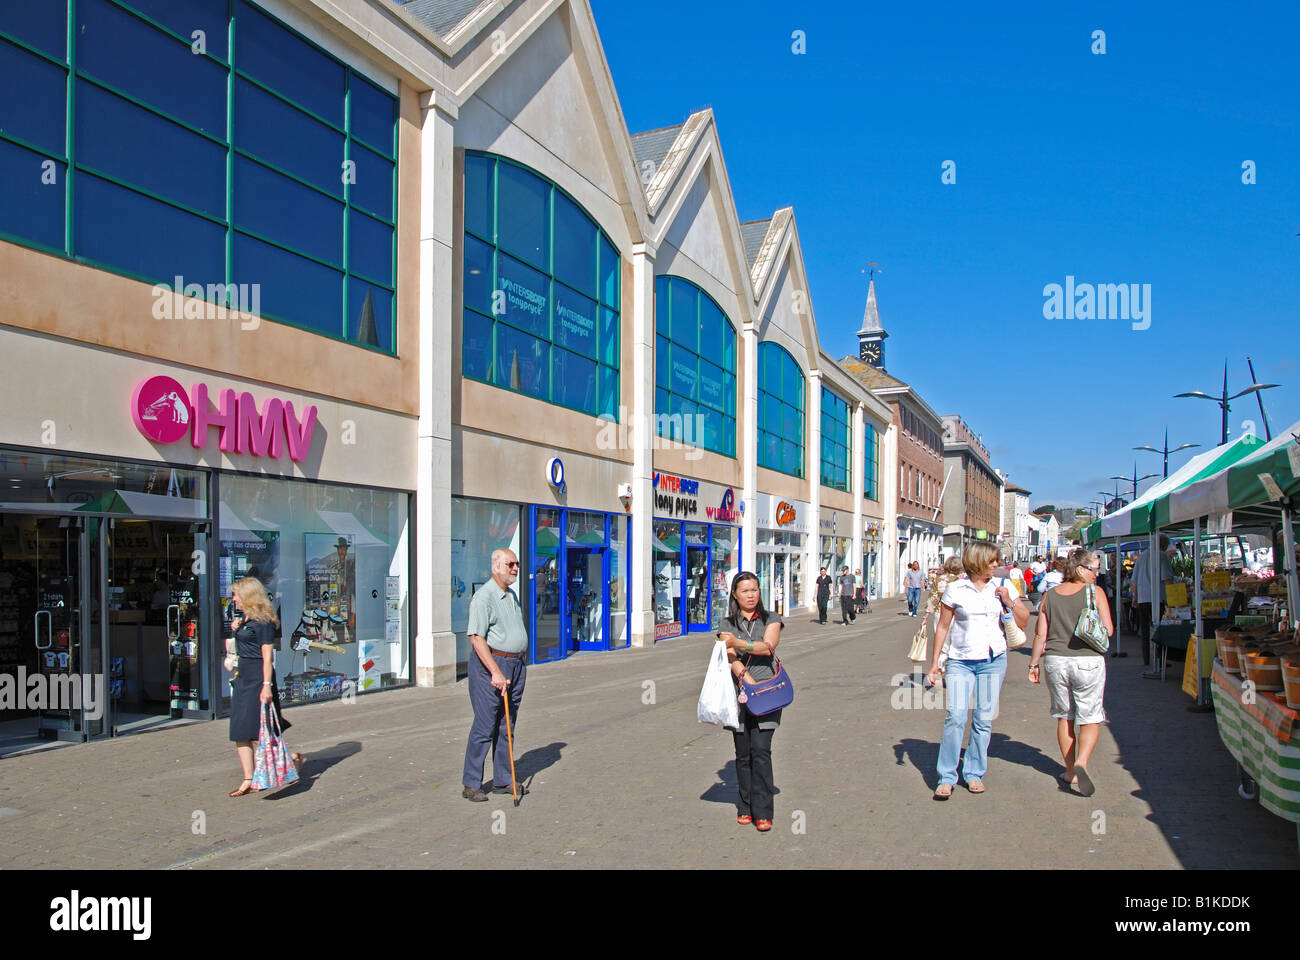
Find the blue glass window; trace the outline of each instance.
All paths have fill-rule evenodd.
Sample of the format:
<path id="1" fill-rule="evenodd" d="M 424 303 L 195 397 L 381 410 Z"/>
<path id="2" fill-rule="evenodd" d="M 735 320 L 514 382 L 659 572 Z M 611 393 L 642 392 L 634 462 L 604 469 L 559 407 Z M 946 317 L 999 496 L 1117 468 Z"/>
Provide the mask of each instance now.
<path id="1" fill-rule="evenodd" d="M 189 45 L 161 32 L 148 23 L 105 0 L 77 0 L 77 69 L 168 115 L 224 140 L 226 133 L 227 69 L 208 58 L 195 55 Z"/>
<path id="2" fill-rule="evenodd" d="M 604 264 L 619 262 L 613 246 L 595 223 L 569 196 L 525 167 L 489 155 L 470 152 L 465 155 L 465 177 L 462 375 L 590 414 L 619 417 L 620 319 L 616 265 L 611 279 L 606 276 Z"/>
<path id="3" fill-rule="evenodd" d="M 852 436 L 853 430 L 851 409 L 848 401 L 823 386 L 821 397 L 821 483 L 838 490 L 849 491 L 851 486 L 848 464 L 852 462 Z"/>
<path id="4" fill-rule="evenodd" d="M 336 131 L 246 80 L 236 79 L 234 108 L 235 140 L 240 149 L 282 169 L 341 199 L 344 195 L 343 180 L 344 136 Z"/>
<path id="5" fill-rule="evenodd" d="M 0 134 L 19 139 L 60 156 L 65 154 L 65 131 L 67 70 L 42 59 L 4 40 L 0 40 L 0 77 L 4 78 L 6 92 L 0 99 Z"/>
<path id="6" fill-rule="evenodd" d="M 169 282 L 178 273 L 189 283 L 223 283 L 225 272 L 225 227 L 83 172 L 78 175 L 78 189 L 74 211 L 74 232 L 78 249 L 84 256 L 140 278 L 165 278 Z M 131 242 L 123 243 L 124 235 L 130 236 Z"/>
<path id="7" fill-rule="evenodd" d="M 354 75 L 350 84 L 350 128 L 353 136 L 362 140 L 369 146 L 390 158 L 395 157 L 395 124 L 397 103 L 393 96 Z"/>
<path id="8" fill-rule="evenodd" d="M 66 2 L 34 2 L 30 0 L 0 0 L 0 30 L 66 63 L 67 32 L 66 27 Z"/>
<path id="9" fill-rule="evenodd" d="M 242 0 L 235 11 L 237 32 L 236 67 L 240 72 L 252 77 L 339 128 L 344 127 L 345 75 L 344 66 Z"/>
<path id="10" fill-rule="evenodd" d="M 775 343 L 763 342 L 759 344 L 758 364 L 759 368 L 758 398 L 759 402 L 758 441 L 759 465 L 798 477 L 804 476 L 804 405 L 804 376 L 800 367 L 788 352 Z"/>
<path id="11" fill-rule="evenodd" d="M 864 497 L 877 502 L 879 498 L 877 483 L 878 445 L 878 436 L 872 423 L 867 421 L 864 427 Z"/>
<path id="12" fill-rule="evenodd" d="M 17 145 L 0 139 L 0 232 L 48 247 L 63 249 L 65 227 L 66 166 Z M 52 182 L 42 182 L 52 178 Z"/>
<path id="13" fill-rule="evenodd" d="M 339 267 L 343 267 L 343 204 L 246 158 L 236 156 L 234 166 L 234 220 L 237 228 L 248 231 Z"/>
<path id="14" fill-rule="evenodd" d="M 716 303 L 698 286 L 677 276 L 656 277 L 656 431 L 677 441 L 689 429 L 685 442 L 732 457 L 736 446 L 735 389 L 735 329 Z M 688 423 L 681 422 L 679 417 L 691 417 Z"/>
<path id="15" fill-rule="evenodd" d="M 194 37 L 195 31 L 201 31 L 204 48 L 207 54 L 223 61 L 227 59 L 227 0 L 129 0 L 130 6 L 194 44 L 198 38 Z"/>
<path id="16" fill-rule="evenodd" d="M 219 219 L 225 217 L 225 171 L 227 148 L 83 80 L 76 81 L 76 147 L 79 162 L 117 180 L 180 203 Z M 165 142 L 166 150 L 157 149 Z"/>
<path id="17" fill-rule="evenodd" d="M 144 280 L 171 283 L 176 274 L 201 285 L 258 282 L 267 317 L 394 353 L 396 211 L 394 205 L 397 99 L 245 0 L 78 0 L 71 30 L 64 0 L 0 0 L 0 72 L 22 95 L 0 99 L 0 229 L 9 237 Z M 17 44 L 30 44 L 66 64 L 69 43 L 77 70 L 70 104 L 66 71 Z M 70 110 L 74 130 L 72 168 L 62 166 Z M 234 27 L 238 60 L 231 75 L 229 35 Z M 345 184 L 344 158 L 355 161 L 355 182 Z M 43 158 L 22 148 L 26 144 L 52 154 L 50 170 Z M 228 266 L 224 249 L 234 228 L 233 259 Z M 68 195 L 73 231 L 66 232 Z M 192 49 L 201 30 L 204 50 Z"/>
<path id="18" fill-rule="evenodd" d="M 266 316 L 291 322 L 296 318 L 311 318 L 311 323 L 300 324 L 315 331 L 337 338 L 343 338 L 343 273 L 248 236 L 237 233 L 234 238 L 232 275 L 236 283 L 260 283 L 262 310 Z"/>

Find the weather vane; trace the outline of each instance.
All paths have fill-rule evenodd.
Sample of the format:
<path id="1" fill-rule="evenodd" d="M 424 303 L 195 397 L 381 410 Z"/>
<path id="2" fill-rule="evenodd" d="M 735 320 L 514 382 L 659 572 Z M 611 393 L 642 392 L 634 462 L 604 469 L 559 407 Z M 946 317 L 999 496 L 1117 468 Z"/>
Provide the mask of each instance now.
<path id="1" fill-rule="evenodd" d="M 869 277 L 869 281 L 873 279 L 874 275 L 880 265 L 875 262 L 868 262 L 866 266 L 859 272 L 868 273 Z"/>

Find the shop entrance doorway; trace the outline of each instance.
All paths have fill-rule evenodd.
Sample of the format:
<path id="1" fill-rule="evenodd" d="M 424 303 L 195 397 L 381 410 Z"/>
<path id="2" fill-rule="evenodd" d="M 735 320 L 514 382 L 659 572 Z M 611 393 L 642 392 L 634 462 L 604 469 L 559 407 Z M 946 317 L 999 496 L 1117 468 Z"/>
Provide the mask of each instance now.
<path id="1" fill-rule="evenodd" d="M 45 740 L 83 740 L 97 732 L 104 705 L 102 676 L 95 678 L 100 651 L 90 623 L 89 528 L 98 522 L 89 518 L 0 513 L 0 675 L 0 752 Z"/>
<path id="2" fill-rule="evenodd" d="M 569 652 L 608 650 L 604 586 L 608 579 L 605 569 L 607 561 L 607 549 L 603 547 L 568 547 L 565 552 L 567 584 L 566 598 Z"/>
<path id="3" fill-rule="evenodd" d="M 686 549 L 686 583 L 683 590 L 687 614 L 687 628 L 691 631 L 707 631 L 711 626 L 710 590 L 711 586 L 709 548 L 705 546 L 688 545 Z"/>
<path id="4" fill-rule="evenodd" d="M 105 569 L 108 613 L 108 678 L 110 717 L 114 735 L 146 729 L 207 708 L 208 661 L 212 659 L 202 604 L 206 592 L 207 524 L 129 517 L 109 520 Z"/>

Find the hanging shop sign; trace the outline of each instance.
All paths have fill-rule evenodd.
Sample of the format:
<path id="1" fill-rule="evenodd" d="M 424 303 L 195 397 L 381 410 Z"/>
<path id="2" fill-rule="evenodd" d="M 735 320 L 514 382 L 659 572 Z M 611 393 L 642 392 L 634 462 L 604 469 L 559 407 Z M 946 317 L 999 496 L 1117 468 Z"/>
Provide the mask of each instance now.
<path id="1" fill-rule="evenodd" d="M 210 409 L 208 384 L 194 383 L 189 394 L 178 381 L 168 376 L 158 375 L 144 379 L 134 388 L 130 412 L 137 428 L 147 439 L 160 444 L 172 444 L 188 435 L 194 449 L 204 449 L 208 445 L 211 427 L 219 430 L 219 449 L 226 453 L 241 453 L 278 459 L 286 452 L 293 461 L 302 462 L 310 450 L 317 418 L 317 406 L 308 404 L 299 418 L 292 401 L 268 397 L 259 408 L 251 393 L 225 389 L 218 392 L 219 410 Z"/>
<path id="2" fill-rule="evenodd" d="M 757 521 L 760 528 L 807 533 L 811 530 L 811 506 L 806 502 L 775 497 L 760 493 L 757 497 Z"/>
<path id="3" fill-rule="evenodd" d="M 546 469 L 547 473 L 547 479 L 551 486 L 562 492 L 566 491 L 565 470 L 562 460 L 558 457 L 553 457 L 548 461 Z"/>
<path id="4" fill-rule="evenodd" d="M 742 508 L 737 506 L 734 488 L 727 486 L 656 472 L 652 475 L 652 484 L 654 491 L 654 515 L 659 517 L 707 522 L 733 524 L 740 522 Z"/>

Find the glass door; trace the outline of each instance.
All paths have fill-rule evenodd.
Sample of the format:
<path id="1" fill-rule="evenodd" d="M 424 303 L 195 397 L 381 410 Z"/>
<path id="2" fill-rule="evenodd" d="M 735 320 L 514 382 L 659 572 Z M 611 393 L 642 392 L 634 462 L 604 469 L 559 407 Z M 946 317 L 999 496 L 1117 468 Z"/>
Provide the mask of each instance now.
<path id="1" fill-rule="evenodd" d="M 710 564 L 709 527 L 702 524 L 685 524 L 686 555 L 685 578 L 682 592 L 683 600 L 687 613 L 686 619 L 687 629 L 693 631 L 705 631 L 710 628 L 711 622 L 709 599 L 711 586 L 709 574 Z"/>
<path id="2" fill-rule="evenodd" d="M 532 521 L 532 544 L 530 570 L 533 600 L 532 662 L 542 662 L 559 659 L 563 656 L 561 627 L 563 596 L 561 588 L 564 553 L 561 542 L 562 526 L 562 511 L 557 508 L 531 507 Z M 474 584 L 472 589 L 477 589 L 482 584 Z"/>
<path id="3" fill-rule="evenodd" d="M 85 518 L 0 514 L 0 671 L 11 677 L 7 684 L 14 694 L 13 703 L 6 703 L 0 728 L 0 744 L 16 745 L 34 739 L 85 740 L 87 721 L 99 718 L 103 708 L 103 675 L 93 657 L 94 649 L 86 647 L 89 605 L 86 530 Z"/>

